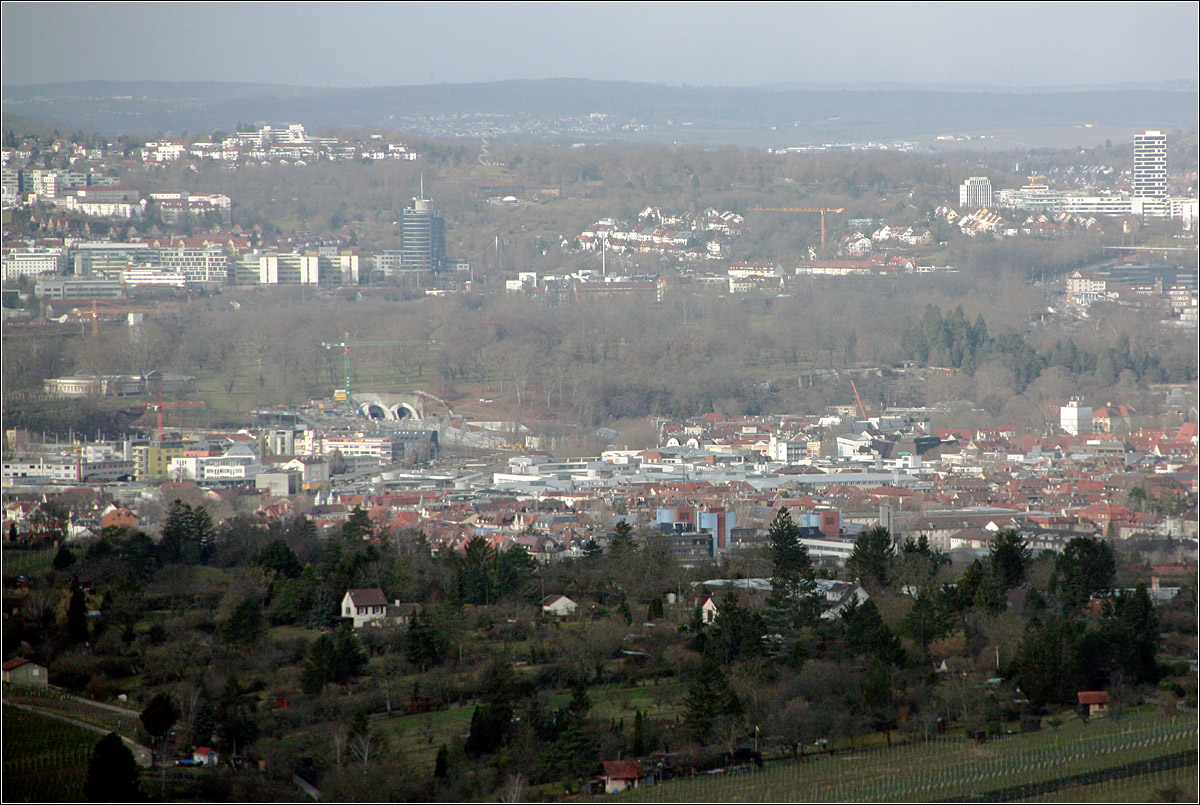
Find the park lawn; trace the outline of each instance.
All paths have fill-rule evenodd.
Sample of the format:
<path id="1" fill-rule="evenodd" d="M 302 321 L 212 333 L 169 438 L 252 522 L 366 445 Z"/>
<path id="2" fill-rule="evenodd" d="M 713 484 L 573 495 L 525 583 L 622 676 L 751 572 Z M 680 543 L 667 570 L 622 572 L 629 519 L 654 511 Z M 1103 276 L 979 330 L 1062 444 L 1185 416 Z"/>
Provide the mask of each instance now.
<path id="1" fill-rule="evenodd" d="M 800 799 L 810 801 L 925 801 L 958 799 L 982 792 L 1104 769 L 1196 748 L 1195 717 L 1166 717 L 1143 709 L 1117 718 L 1065 722 L 1060 728 L 979 744 L 956 737 L 931 743 L 911 744 L 868 751 L 850 751 L 810 756 L 803 761 L 770 763 L 761 773 L 733 775 L 702 775 L 624 794 L 623 798 L 639 801 L 776 801 Z"/>
<path id="2" fill-rule="evenodd" d="M 78 727 L 51 718 L 9 707 L 3 707 L 3 801 L 8 802 L 83 802 L 83 790 L 89 759 L 101 736 Z"/>
<path id="3" fill-rule="evenodd" d="M 214 370 L 209 369 L 197 371 L 194 391 L 188 397 L 205 403 L 205 409 L 182 409 L 185 413 L 182 422 L 191 423 L 198 421 L 217 423 L 225 421 L 244 420 L 248 412 L 264 404 L 264 390 L 248 385 L 249 370 L 244 368 L 239 374 L 232 392 L 227 392 L 224 379 Z M 167 427 L 178 428 L 181 421 L 174 411 L 168 411 L 165 415 Z"/>

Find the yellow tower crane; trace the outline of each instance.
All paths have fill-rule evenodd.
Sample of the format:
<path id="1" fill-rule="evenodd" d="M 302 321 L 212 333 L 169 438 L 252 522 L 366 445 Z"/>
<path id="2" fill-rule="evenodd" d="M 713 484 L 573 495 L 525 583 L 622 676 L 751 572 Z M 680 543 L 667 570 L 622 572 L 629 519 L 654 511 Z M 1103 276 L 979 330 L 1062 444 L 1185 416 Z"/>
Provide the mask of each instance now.
<path id="1" fill-rule="evenodd" d="M 841 213 L 845 211 L 844 208 L 814 208 L 792 207 L 757 207 L 749 209 L 750 211 L 800 213 L 819 213 L 821 217 L 821 246 L 824 247 L 826 243 L 826 213 Z"/>

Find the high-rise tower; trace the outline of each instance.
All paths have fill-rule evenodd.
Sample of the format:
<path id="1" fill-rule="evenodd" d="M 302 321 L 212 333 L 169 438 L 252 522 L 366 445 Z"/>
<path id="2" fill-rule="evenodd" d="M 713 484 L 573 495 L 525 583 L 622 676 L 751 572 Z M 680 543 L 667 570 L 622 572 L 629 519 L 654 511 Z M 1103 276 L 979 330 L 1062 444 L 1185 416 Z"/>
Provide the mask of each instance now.
<path id="1" fill-rule="evenodd" d="M 1166 152 L 1166 138 L 1162 131 L 1147 131 L 1134 137 L 1133 196 L 1139 198 L 1166 199 L 1167 193 Z"/>
<path id="2" fill-rule="evenodd" d="M 412 207 L 403 211 L 400 224 L 401 252 L 401 267 L 405 270 L 438 271 L 442 268 L 445 255 L 445 226 L 440 212 L 432 209 L 429 200 L 424 198 L 414 198 Z"/>

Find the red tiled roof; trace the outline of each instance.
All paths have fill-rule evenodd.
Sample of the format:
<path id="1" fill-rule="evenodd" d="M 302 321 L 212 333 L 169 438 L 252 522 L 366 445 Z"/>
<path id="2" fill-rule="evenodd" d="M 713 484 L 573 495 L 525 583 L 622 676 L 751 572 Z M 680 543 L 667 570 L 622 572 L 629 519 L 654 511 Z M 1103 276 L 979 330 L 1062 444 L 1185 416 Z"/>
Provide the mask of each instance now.
<path id="1" fill-rule="evenodd" d="M 613 779 L 636 779 L 641 778 L 644 774 L 641 764 L 635 760 L 619 760 L 615 761 L 603 761 L 603 766 L 604 776 Z"/>

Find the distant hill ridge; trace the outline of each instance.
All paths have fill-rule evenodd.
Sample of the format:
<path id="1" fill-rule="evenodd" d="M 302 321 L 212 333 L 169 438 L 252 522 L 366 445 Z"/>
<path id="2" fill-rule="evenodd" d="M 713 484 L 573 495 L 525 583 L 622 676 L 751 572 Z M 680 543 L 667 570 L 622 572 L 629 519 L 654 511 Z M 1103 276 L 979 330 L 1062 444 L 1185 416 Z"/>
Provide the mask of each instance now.
<path id="1" fill-rule="evenodd" d="M 599 113 L 634 118 L 651 125 L 682 117 L 697 126 L 717 128 L 731 133 L 780 127 L 797 136 L 861 136 L 892 138 L 943 129 L 956 131 L 1075 125 L 1186 126 L 1196 125 L 1195 93 L 1190 90 L 1115 89 L 1071 91 L 1007 91 L 900 89 L 821 90 L 788 88 L 678 87 L 646 83 L 576 79 L 544 79 L 475 83 L 353 88 L 331 88 L 221 82 L 94 81 L 2 87 L 4 113 L 108 133 L 228 129 L 240 121 L 257 122 L 299 121 L 310 127 L 328 125 L 401 127 L 402 118 L 472 113 L 562 117 Z"/>

